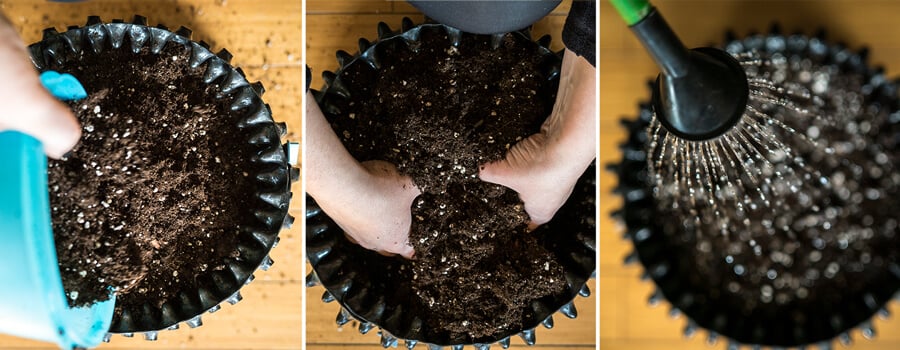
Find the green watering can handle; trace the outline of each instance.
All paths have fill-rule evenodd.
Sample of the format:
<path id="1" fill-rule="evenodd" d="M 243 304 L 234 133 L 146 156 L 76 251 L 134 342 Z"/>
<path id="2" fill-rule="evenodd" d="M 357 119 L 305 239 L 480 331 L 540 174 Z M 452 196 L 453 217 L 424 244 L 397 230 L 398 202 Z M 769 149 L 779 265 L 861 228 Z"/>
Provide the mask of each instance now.
<path id="1" fill-rule="evenodd" d="M 633 25 L 647 16 L 651 12 L 652 7 L 647 0 L 610 0 L 610 1 L 628 26 Z"/>

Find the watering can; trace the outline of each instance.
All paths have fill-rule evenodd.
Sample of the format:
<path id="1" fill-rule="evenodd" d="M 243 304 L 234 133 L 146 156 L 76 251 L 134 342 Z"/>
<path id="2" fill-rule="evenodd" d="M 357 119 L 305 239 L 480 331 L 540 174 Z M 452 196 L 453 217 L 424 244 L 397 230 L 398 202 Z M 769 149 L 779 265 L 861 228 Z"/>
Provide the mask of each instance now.
<path id="1" fill-rule="evenodd" d="M 62 349 L 95 347 L 102 341 L 109 328 L 112 319 L 115 302 L 114 293 L 109 300 L 82 307 L 72 308 L 68 305 L 60 274 L 51 226 L 49 199 L 47 184 L 47 160 L 40 142 L 32 137 L 16 131 L 2 131 L 0 135 L 0 215 L 0 282 L 0 332 L 26 338 L 56 343 Z M 63 100 L 82 99 L 87 95 L 80 83 L 71 75 L 48 71 L 41 75 L 41 83 L 57 98 Z"/>

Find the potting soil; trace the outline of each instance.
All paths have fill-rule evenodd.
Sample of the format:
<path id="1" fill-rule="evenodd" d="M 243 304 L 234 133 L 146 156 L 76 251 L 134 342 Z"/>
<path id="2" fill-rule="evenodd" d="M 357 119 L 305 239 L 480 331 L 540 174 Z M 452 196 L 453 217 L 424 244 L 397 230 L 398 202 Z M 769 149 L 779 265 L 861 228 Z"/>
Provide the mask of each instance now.
<path id="1" fill-rule="evenodd" d="M 384 160 L 397 165 L 400 172 L 410 176 L 422 193 L 413 203 L 410 240 L 415 250 L 415 258 L 401 266 L 393 283 L 412 284 L 416 311 L 428 326 L 452 338 L 478 339 L 519 329 L 532 316 L 531 301 L 562 292 L 566 285 L 562 267 L 552 253 L 543 248 L 527 230 L 529 219 L 516 192 L 505 187 L 480 181 L 477 174 L 481 165 L 502 159 L 515 143 L 539 131 L 543 121 L 550 113 L 557 86 L 540 73 L 546 58 L 541 56 L 536 45 L 529 47 L 507 35 L 498 49 L 492 49 L 489 36 L 465 36 L 458 46 L 453 46 L 444 32 L 422 31 L 419 41 L 411 44 L 401 40 L 380 43 L 378 48 L 380 69 L 376 70 L 364 63 L 347 66 L 339 78 L 348 89 L 350 98 L 335 102 L 341 113 L 327 115 L 332 127 L 353 156 L 359 161 Z"/>
<path id="2" fill-rule="evenodd" d="M 98 54 L 88 52 L 73 54 L 63 66 L 51 65 L 51 69 L 70 73 L 80 80 L 90 95 L 87 99 L 68 103 L 82 125 L 83 137 L 68 157 L 49 161 L 49 184 L 54 236 L 64 285 L 71 305 L 82 305 L 107 298 L 109 287 L 117 290 L 117 310 L 149 304 L 157 308 L 167 300 L 177 298 L 180 291 L 194 289 L 210 280 L 197 277 L 211 271 L 226 269 L 226 260 L 237 258 L 238 230 L 255 219 L 246 209 L 254 189 L 252 179 L 246 171 L 252 153 L 239 140 L 246 139 L 229 109 L 230 102 L 216 97 L 218 86 L 202 84 L 203 65 L 195 70 L 189 67 L 190 52 L 180 45 L 171 44 L 159 55 L 143 51 L 135 56 L 127 45 Z"/>

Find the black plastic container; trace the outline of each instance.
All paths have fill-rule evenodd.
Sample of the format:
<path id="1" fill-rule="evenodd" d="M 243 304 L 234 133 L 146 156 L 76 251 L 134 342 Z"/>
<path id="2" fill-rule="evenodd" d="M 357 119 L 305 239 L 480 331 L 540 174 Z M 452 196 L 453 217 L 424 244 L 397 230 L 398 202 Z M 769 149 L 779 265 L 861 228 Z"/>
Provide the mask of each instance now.
<path id="1" fill-rule="evenodd" d="M 550 329 L 553 325 L 552 314 L 558 311 L 573 319 L 577 314 L 572 302 L 576 295 L 588 296 L 590 292 L 585 283 L 596 271 L 595 218 L 595 167 L 591 166 L 581 177 L 569 199 L 552 220 L 533 232 L 539 242 L 555 256 L 565 269 L 567 286 L 563 293 L 542 298 L 522 307 L 530 310 L 530 317 L 522 328 L 500 336 L 475 339 L 449 338 L 428 327 L 417 314 L 409 311 L 413 295 L 408 286 L 390 285 L 384 282 L 400 262 L 397 257 L 385 257 L 349 242 L 340 228 L 319 208 L 311 197 L 307 196 L 306 222 L 307 254 L 314 271 L 308 276 L 307 286 L 321 284 L 326 288 L 323 297 L 324 302 L 338 301 L 342 308 L 336 319 L 339 326 L 353 319 L 359 320 L 359 331 L 364 334 L 376 327 L 381 328 L 381 344 L 385 347 L 397 345 L 399 339 L 404 339 L 407 347 L 412 348 L 418 343 L 426 344 L 431 348 L 449 346 L 459 350 L 465 344 L 474 344 L 476 348 L 483 349 L 498 341 L 503 348 L 509 347 L 509 337 L 518 333 L 529 344 L 535 344 L 535 327 L 541 324 Z M 448 48 L 473 35 L 440 24 L 426 24 L 414 26 L 411 20 L 404 18 L 400 32 L 393 32 L 384 22 L 378 25 L 378 41 L 371 43 L 365 39 L 359 39 L 359 53 L 354 56 L 339 50 L 337 57 L 341 67 L 336 73 L 325 72 L 326 87 L 321 91 L 313 91 L 317 101 L 326 115 L 340 115 L 339 108 L 332 102 L 338 99 L 353 99 L 341 75 L 352 68 L 363 69 L 377 75 L 382 57 L 392 54 L 392 50 L 409 50 L 420 47 L 419 36 L 425 32 L 446 34 Z M 549 36 L 533 42 L 526 31 L 488 37 L 495 48 L 508 34 L 519 44 L 540 46 L 540 51 L 551 63 L 541 74 L 552 82 L 559 79 L 559 57 L 547 49 Z M 538 98 L 548 99 L 551 106 L 555 97 L 555 87 L 552 94 L 539 94 Z"/>
<path id="2" fill-rule="evenodd" d="M 614 214 L 627 225 L 626 238 L 634 244 L 635 252 L 626 259 L 627 263 L 640 262 L 645 271 L 643 278 L 652 280 L 657 289 L 650 298 L 651 305 L 666 299 L 671 305 L 673 315 L 684 314 L 688 320 L 684 335 L 691 335 L 699 328 L 706 329 L 711 342 L 722 336 L 728 339 L 728 349 L 737 349 L 745 344 L 755 346 L 792 347 L 813 344 L 828 350 L 835 338 L 847 345 L 850 341 L 850 332 L 857 327 L 867 339 L 875 334 L 870 319 L 877 314 L 884 316 L 888 314 L 886 306 L 900 290 L 900 267 L 896 259 L 900 239 L 895 237 L 884 250 L 893 251 L 894 261 L 887 255 L 884 269 L 870 271 L 869 279 L 853 282 L 864 285 L 861 291 L 841 290 L 832 291 L 841 301 L 836 303 L 811 298 L 804 303 L 792 303 L 779 307 L 768 306 L 758 308 L 749 314 L 738 312 L 731 303 L 718 296 L 727 294 L 713 288 L 699 288 L 694 280 L 701 272 L 688 258 L 694 252 L 677 249 L 666 233 L 681 230 L 672 222 L 663 222 L 653 193 L 655 185 L 649 176 L 647 147 L 651 141 L 648 130 L 653 114 L 650 104 L 641 104 L 638 119 L 621 121 L 630 137 L 620 147 L 623 153 L 622 163 L 610 165 L 610 169 L 618 175 L 619 183 L 615 191 L 624 197 L 625 206 Z M 843 46 L 826 43 L 823 32 L 814 36 L 781 34 L 776 25 L 768 34 L 758 34 L 739 39 L 730 34 L 723 49 L 733 54 L 755 51 L 792 60 L 806 60 L 831 67 L 842 73 L 860 75 L 862 83 L 861 89 L 867 109 L 896 115 L 900 108 L 896 83 L 888 80 L 880 67 L 870 67 L 866 61 L 866 49 L 855 52 Z M 896 152 L 900 139 L 900 119 L 891 117 L 882 125 L 875 125 L 880 131 L 879 138 L 888 152 Z M 797 314 L 806 316 L 799 320 L 791 316 Z"/>
<path id="3" fill-rule="evenodd" d="M 146 340 L 155 340 L 159 330 L 176 329 L 181 321 L 192 328 L 202 325 L 201 315 L 205 312 L 215 312 L 223 301 L 234 304 L 241 300 L 240 288 L 252 281 L 257 269 L 267 270 L 273 263 L 268 254 L 277 243 L 279 231 L 290 226 L 294 219 L 287 213 L 291 195 L 291 183 L 299 179 L 299 170 L 290 166 L 288 144 L 283 144 L 281 139 L 286 133 L 286 125 L 273 121 L 270 109 L 261 99 L 264 90 L 261 84 L 248 82 L 241 70 L 230 65 L 231 54 L 224 49 L 214 55 L 206 43 L 191 41 L 191 30 L 183 27 L 173 32 L 160 25 L 156 27 L 147 26 L 146 18 L 137 15 L 130 24 L 118 19 L 104 24 L 97 16 L 91 16 L 84 27 L 69 27 L 66 32 L 59 33 L 53 28 L 46 29 L 42 41 L 29 46 L 34 65 L 41 72 L 53 64 L 63 64 L 86 53 L 97 54 L 115 50 L 141 55 L 159 55 L 166 47 L 177 45 L 190 52 L 190 68 L 203 72 L 203 83 L 221 85 L 216 98 L 228 101 L 231 107 L 228 117 L 233 118 L 232 127 L 246 131 L 247 139 L 225 141 L 243 143 L 256 154 L 250 160 L 254 167 L 245 170 L 257 183 L 256 191 L 245 195 L 257 198 L 247 210 L 258 219 L 255 225 L 241 228 L 239 235 L 240 244 L 234 248 L 238 258 L 227 258 L 224 262 L 226 269 L 219 271 L 211 270 L 199 275 L 197 290 L 182 290 L 175 296 L 163 302 L 161 307 L 144 303 L 142 307 L 124 308 L 119 304 L 109 332 L 131 337 L 135 333 L 143 333 Z"/>

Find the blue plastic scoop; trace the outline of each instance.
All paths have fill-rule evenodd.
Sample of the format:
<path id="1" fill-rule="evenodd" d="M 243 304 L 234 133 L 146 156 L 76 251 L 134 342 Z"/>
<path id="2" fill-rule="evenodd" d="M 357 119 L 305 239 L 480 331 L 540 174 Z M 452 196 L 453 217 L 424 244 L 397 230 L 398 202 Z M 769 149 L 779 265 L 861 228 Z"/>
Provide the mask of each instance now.
<path id="1" fill-rule="evenodd" d="M 78 100 L 88 97 L 84 88 L 76 78 L 70 74 L 66 73 L 60 73 L 53 71 L 46 71 L 40 75 L 40 80 L 43 86 L 56 98 L 63 101 Z"/>
<path id="2" fill-rule="evenodd" d="M 40 142 L 31 136 L 15 131 L 0 132 L 0 243 L 0 332 L 38 340 L 54 342 L 64 349 L 76 347 L 90 348 L 99 345 L 109 328 L 112 318 L 115 302 L 114 293 L 109 300 L 81 308 L 69 308 L 60 275 L 51 224 L 47 178 L 47 160 Z M 48 71 L 41 75 L 41 83 L 57 98 L 63 100 L 73 100 L 87 97 L 85 90 L 72 75 Z"/>

